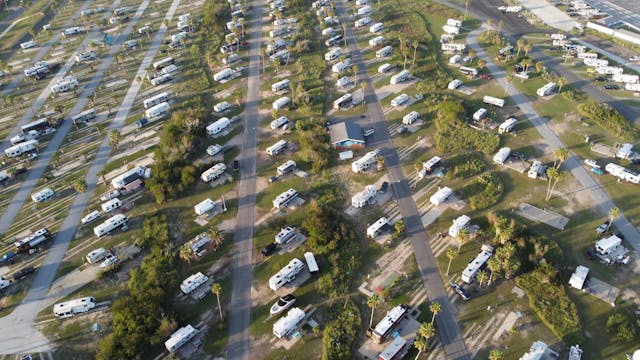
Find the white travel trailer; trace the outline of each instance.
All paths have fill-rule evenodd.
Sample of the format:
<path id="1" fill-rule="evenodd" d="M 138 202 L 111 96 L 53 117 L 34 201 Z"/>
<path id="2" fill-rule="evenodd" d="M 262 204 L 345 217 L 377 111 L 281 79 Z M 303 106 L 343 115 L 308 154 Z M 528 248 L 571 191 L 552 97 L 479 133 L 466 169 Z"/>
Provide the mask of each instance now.
<path id="1" fill-rule="evenodd" d="M 214 105 L 213 110 L 214 108 L 214 112 L 221 113 L 228 110 L 231 106 L 229 102 L 225 101 L 224 101 Z"/>
<path id="2" fill-rule="evenodd" d="M 464 75 L 468 76 L 472 78 L 477 76 L 478 74 L 478 70 L 474 68 L 466 67 L 463 66 L 459 68 L 460 73 Z"/>
<path id="3" fill-rule="evenodd" d="M 319 270 L 314 254 L 311 252 L 306 252 L 304 255 L 306 263 L 310 273 L 313 274 L 318 272 Z"/>
<path id="4" fill-rule="evenodd" d="M 34 202 L 39 203 L 39 202 L 43 202 L 50 199 L 54 196 L 55 192 L 50 188 L 47 187 L 36 192 L 32 193 L 31 197 Z"/>
<path id="5" fill-rule="evenodd" d="M 227 79 L 231 77 L 233 73 L 233 70 L 230 68 L 226 68 L 215 74 L 214 75 L 214 81 L 218 81 L 219 82 L 223 80 Z"/>
<path id="6" fill-rule="evenodd" d="M 381 344 L 389 337 L 400 324 L 405 317 L 405 315 L 409 312 L 409 308 L 403 305 L 398 305 L 389 311 L 388 311 L 384 318 L 373 328 L 371 332 L 371 336 L 375 343 Z M 400 336 L 396 337 L 400 339 Z"/>
<path id="7" fill-rule="evenodd" d="M 433 195 L 430 198 L 430 203 L 434 205 L 435 206 L 437 206 L 441 204 L 449 198 L 453 193 L 453 191 L 448 187 L 442 187 L 444 188 L 439 188 L 437 192 Z"/>
<path id="8" fill-rule="evenodd" d="M 224 130 L 229 127 L 230 123 L 230 119 L 226 117 L 222 117 L 206 127 L 206 131 L 209 136 L 214 136 L 219 134 Z"/>
<path id="9" fill-rule="evenodd" d="M 371 166 L 376 164 L 377 160 L 376 158 L 380 153 L 380 149 L 374 149 L 352 163 L 352 172 L 357 173 L 362 172 L 368 170 Z"/>
<path id="10" fill-rule="evenodd" d="M 538 96 L 547 96 L 551 94 L 556 90 L 557 86 L 558 85 L 554 82 L 550 82 L 545 85 L 537 90 L 536 92 Z"/>
<path id="11" fill-rule="evenodd" d="M 354 27 L 358 28 L 363 27 L 371 23 L 371 18 L 367 16 L 365 17 L 364 17 L 355 21 L 354 26 Z"/>
<path id="12" fill-rule="evenodd" d="M 406 125 L 410 125 L 420 117 L 419 113 L 416 111 L 411 111 L 411 112 L 403 116 L 402 121 L 403 124 Z"/>
<path id="13" fill-rule="evenodd" d="M 269 280 L 269 286 L 273 291 L 277 291 L 278 289 L 294 279 L 304 268 L 304 264 L 298 258 L 294 258 L 276 274 L 272 276 Z"/>
<path id="14" fill-rule="evenodd" d="M 188 37 L 188 33 L 183 31 L 176 34 L 172 35 L 171 36 L 171 42 L 176 43 L 177 43 L 187 38 Z"/>
<path id="15" fill-rule="evenodd" d="M 590 52 L 583 52 L 577 54 L 578 59 L 597 59 L 598 57 L 598 53 Z"/>
<path id="16" fill-rule="evenodd" d="M 376 58 L 381 58 L 391 56 L 393 50 L 392 46 L 389 45 L 384 47 L 383 48 L 376 51 Z"/>
<path id="17" fill-rule="evenodd" d="M 331 27 L 328 27 L 322 30 L 322 36 L 333 36 L 336 32 L 336 30 Z"/>
<path id="18" fill-rule="evenodd" d="M 144 26 L 139 28 L 138 28 L 137 32 L 140 34 L 146 34 L 152 31 L 150 26 Z"/>
<path id="19" fill-rule="evenodd" d="M 390 78 L 390 84 L 392 85 L 399 84 L 408 80 L 411 76 L 410 72 L 407 70 L 402 70 L 402 71 L 394 75 Z"/>
<path id="20" fill-rule="evenodd" d="M 595 67 L 605 67 L 609 65 L 609 61 L 605 59 L 589 58 L 585 58 L 583 61 L 586 66 Z"/>
<path id="21" fill-rule="evenodd" d="M 460 28 L 456 26 L 453 26 L 445 24 L 442 28 L 444 32 L 448 34 L 452 34 L 456 35 L 459 34 L 460 30 Z"/>
<path id="22" fill-rule="evenodd" d="M 448 88 L 450 90 L 454 90 L 461 86 L 462 85 L 462 81 L 458 79 L 455 79 L 450 82 L 449 81 Z"/>
<path id="23" fill-rule="evenodd" d="M 469 216 L 465 215 L 461 215 L 453 221 L 452 225 L 449 227 L 448 234 L 453 238 L 457 238 L 458 234 L 464 229 L 466 229 L 470 226 L 471 222 L 471 220 Z"/>
<path id="24" fill-rule="evenodd" d="M 612 175 L 620 179 L 620 180 L 629 182 L 637 184 L 640 183 L 640 176 L 637 174 L 619 165 L 612 163 L 610 163 L 605 166 L 605 170 Z"/>
<path id="25" fill-rule="evenodd" d="M 124 49 L 128 50 L 136 48 L 138 45 L 138 41 L 135 39 L 131 39 L 133 40 L 128 40 L 123 43 L 123 45 Z"/>
<path id="26" fill-rule="evenodd" d="M 65 29 L 61 32 L 61 36 L 66 37 L 79 34 L 81 30 L 80 31 L 80 27 L 73 27 Z"/>
<path id="27" fill-rule="evenodd" d="M 269 58 L 270 62 L 274 62 L 278 61 L 281 65 L 283 61 L 286 61 L 289 56 L 289 50 L 287 49 L 283 49 L 276 52 L 272 55 Z"/>
<path id="28" fill-rule="evenodd" d="M 20 156 L 26 153 L 36 150 L 39 143 L 37 140 L 27 140 L 29 141 L 22 142 L 8 148 L 4 150 L 6 157 L 15 157 Z"/>
<path id="29" fill-rule="evenodd" d="M 289 122 L 289 121 L 288 117 L 284 116 L 281 116 L 271 121 L 270 125 L 270 129 L 275 130 L 281 127 Z"/>
<path id="30" fill-rule="evenodd" d="M 168 82 L 172 80 L 173 79 L 173 75 L 169 73 L 165 74 L 163 74 L 154 78 L 150 80 L 150 82 L 153 86 L 157 86 Z"/>
<path id="31" fill-rule="evenodd" d="M 339 109 L 348 107 L 352 104 L 353 98 L 352 94 L 346 94 L 336 99 L 333 103 L 333 108 L 335 109 Z"/>
<path id="32" fill-rule="evenodd" d="M 292 240 L 296 237 L 296 232 L 294 228 L 289 226 L 288 227 L 282 228 L 280 232 L 276 235 L 274 239 L 276 244 L 282 245 L 287 243 Z"/>
<path id="33" fill-rule="evenodd" d="M 79 314 L 86 313 L 94 309 L 96 305 L 95 298 L 91 297 L 85 297 L 83 298 L 75 299 L 68 301 L 60 303 L 55 304 L 53 308 L 53 312 L 56 317 L 61 318 L 66 318 L 74 316 Z"/>
<path id="34" fill-rule="evenodd" d="M 356 208 L 362 208 L 368 204 L 377 194 L 377 188 L 373 185 L 367 185 L 363 191 L 355 194 L 352 198 L 352 206 Z"/>
<path id="35" fill-rule="evenodd" d="M 441 50 L 447 52 L 461 52 L 465 50 L 466 48 L 466 44 L 460 43 L 444 43 L 442 44 L 441 45 Z"/>
<path id="36" fill-rule="evenodd" d="M 266 153 L 271 156 L 274 156 L 279 154 L 286 150 L 288 146 L 288 142 L 285 140 L 279 140 L 279 141 L 272 145 L 266 148 Z"/>
<path id="37" fill-rule="evenodd" d="M 170 94 L 167 92 L 162 92 L 150 98 L 143 100 L 143 106 L 146 110 L 153 107 L 164 102 L 167 102 L 170 98 Z"/>
<path id="38" fill-rule="evenodd" d="M 351 59 L 349 58 L 347 58 L 343 61 L 341 61 L 337 63 L 332 66 L 332 72 L 335 73 L 341 73 L 347 70 L 351 65 Z"/>
<path id="39" fill-rule="evenodd" d="M 174 58 L 170 57 L 167 57 L 152 64 L 155 70 L 160 70 L 170 65 L 175 64 L 175 62 Z"/>
<path id="40" fill-rule="evenodd" d="M 59 83 L 51 87 L 51 91 L 56 94 L 59 94 L 67 92 L 72 91 L 78 87 L 78 82 L 76 77 L 72 76 L 68 77 L 66 77 L 62 79 Z"/>
<path id="41" fill-rule="evenodd" d="M 616 153 L 615 157 L 618 158 L 625 159 L 629 159 L 633 154 L 633 144 L 628 143 L 625 143 L 621 144 Z"/>
<path id="42" fill-rule="evenodd" d="M 452 65 L 460 63 L 462 59 L 462 55 L 458 54 L 455 54 L 457 55 L 453 55 L 449 60 L 449 63 Z"/>
<path id="43" fill-rule="evenodd" d="M 409 96 L 406 94 L 402 94 L 398 96 L 391 100 L 391 106 L 394 107 L 400 106 L 404 104 L 409 100 Z"/>
<path id="44" fill-rule="evenodd" d="M 280 339 L 288 335 L 295 330 L 299 322 L 303 320 L 306 315 L 304 311 L 296 307 L 289 310 L 286 316 L 279 319 L 274 323 L 273 328 L 273 333 L 276 337 Z"/>
<path id="45" fill-rule="evenodd" d="M 336 87 L 346 87 L 352 83 L 352 79 L 347 76 L 345 76 L 340 78 L 335 82 Z"/>
<path id="46" fill-rule="evenodd" d="M 604 66 L 602 67 L 596 67 L 595 69 L 598 74 L 607 75 L 611 75 L 622 74 L 625 70 L 621 67 L 608 66 Z"/>
<path id="47" fill-rule="evenodd" d="M 486 267 L 489 260 L 493 254 L 494 250 L 492 246 L 486 244 L 482 246 L 481 251 L 472 261 L 468 263 L 467 267 L 463 270 L 461 278 L 464 282 L 469 284 L 472 283 L 478 273 Z"/>
<path id="48" fill-rule="evenodd" d="M 418 177 L 421 179 L 425 177 L 426 175 L 430 173 L 441 164 L 442 160 L 442 158 L 438 156 L 435 156 L 430 159 L 422 164 L 422 168 L 418 173 Z"/>
<path id="49" fill-rule="evenodd" d="M 530 178 L 537 179 L 540 174 L 542 168 L 542 164 L 540 161 L 536 160 L 534 160 L 529 170 L 528 171 L 528 177 Z"/>
<path id="50" fill-rule="evenodd" d="M 569 285 L 575 289 L 582 290 L 587 279 L 589 271 L 589 268 L 578 264 L 575 271 L 570 278 Z M 568 360 L 572 360 L 571 355 Z"/>
<path id="51" fill-rule="evenodd" d="M 472 116 L 475 121 L 479 121 L 486 117 L 487 117 L 488 112 L 487 109 L 483 108 L 479 108 Z"/>
<path id="52" fill-rule="evenodd" d="M 37 43 L 32 40 L 30 41 L 24 42 L 20 44 L 20 47 L 24 50 L 35 47 L 37 47 Z"/>
<path id="53" fill-rule="evenodd" d="M 296 167 L 297 169 L 297 164 L 292 160 L 287 160 L 287 161 L 277 167 L 276 172 L 277 176 L 283 176 L 291 172 L 295 171 Z"/>
<path id="54" fill-rule="evenodd" d="M 202 173 L 201 176 L 202 181 L 207 182 L 209 182 L 216 179 L 222 175 L 223 175 L 226 170 L 226 165 L 222 163 L 218 163 L 213 166 L 207 170 Z"/>
<path id="55" fill-rule="evenodd" d="M 106 202 L 101 205 L 102 210 L 105 214 L 119 208 L 123 205 L 123 202 L 117 198 L 115 198 Z"/>
<path id="56" fill-rule="evenodd" d="M 378 73 L 380 74 L 384 74 L 390 71 L 393 67 L 390 63 L 386 63 L 381 65 L 378 67 Z"/>
<path id="57" fill-rule="evenodd" d="M 126 7 L 122 7 L 114 9 L 113 14 L 116 16 L 122 16 L 127 15 L 125 14 L 131 11 L 131 10 L 129 7 L 125 6 Z"/>
<path id="58" fill-rule="evenodd" d="M 553 40 L 565 40 L 567 38 L 566 35 L 557 33 L 555 34 L 551 34 L 550 37 Z"/>
<path id="59" fill-rule="evenodd" d="M 384 36 L 377 36 L 371 39 L 370 39 L 368 43 L 370 47 L 376 47 L 383 44 L 385 41 L 385 40 Z"/>
<path id="60" fill-rule="evenodd" d="M 80 63 L 81 62 L 94 60 L 97 58 L 97 54 L 95 51 L 91 50 L 89 51 L 82 52 L 76 55 L 75 58 L 76 62 Z"/>
<path id="61" fill-rule="evenodd" d="M 483 99 L 483 103 L 493 105 L 499 107 L 503 107 L 505 103 L 505 100 L 503 99 L 490 96 L 484 96 Z"/>
<path id="62" fill-rule="evenodd" d="M 339 47 L 335 47 L 330 49 L 324 56 L 325 61 L 334 61 L 338 59 L 343 55 L 343 50 Z"/>
<path id="63" fill-rule="evenodd" d="M 138 178 L 144 177 L 146 176 L 147 168 L 139 166 L 137 166 L 116 177 L 111 181 L 113 188 L 117 189 L 121 189 L 129 183 L 133 181 Z"/>
<path id="64" fill-rule="evenodd" d="M 499 125 L 499 134 L 508 133 L 512 131 L 517 121 L 515 118 L 509 118 Z"/>
<path id="65" fill-rule="evenodd" d="M 273 84 L 272 83 L 271 89 L 273 92 L 277 92 L 281 91 L 288 90 L 290 86 L 290 80 L 288 79 L 284 79 L 282 80 L 277 82 Z"/>
<path id="66" fill-rule="evenodd" d="M 223 64 L 228 65 L 234 64 L 235 63 L 241 60 L 240 56 L 236 54 L 230 54 L 230 55 L 222 60 Z"/>
<path id="67" fill-rule="evenodd" d="M 209 277 L 199 272 L 190 276 L 181 283 L 180 288 L 183 293 L 188 295 L 189 294 L 208 281 Z"/>
<path id="68" fill-rule="evenodd" d="M 101 237 L 108 234 L 112 231 L 119 227 L 126 225 L 128 220 L 124 214 L 116 214 L 98 226 L 94 227 L 93 231 L 96 236 Z"/>
<path id="69" fill-rule="evenodd" d="M 503 147 L 494 155 L 493 160 L 494 164 L 503 165 L 510 155 L 512 150 L 508 147 Z"/>
<path id="70" fill-rule="evenodd" d="M 168 115 L 170 112 L 170 106 L 168 102 L 162 102 L 150 108 L 145 111 L 145 117 L 149 120 L 150 120 L 162 117 Z"/>
<path id="71" fill-rule="evenodd" d="M 196 215 L 200 216 L 205 214 L 215 208 L 216 204 L 213 200 L 212 200 L 208 198 L 194 206 L 194 210 L 196 214 Z"/>
<path id="72" fill-rule="evenodd" d="M 603 255 L 609 255 L 622 246 L 622 239 L 616 235 L 612 235 L 612 236 L 598 240 L 595 245 L 595 250 L 599 253 Z"/>
<path id="73" fill-rule="evenodd" d="M 372 10 L 371 6 L 367 5 L 357 9 L 356 14 L 358 16 L 362 16 L 370 14 L 372 11 Z"/>
<path id="74" fill-rule="evenodd" d="M 461 27 L 463 23 L 462 21 L 457 19 L 453 19 L 449 18 L 448 20 L 447 18 L 447 25 L 457 27 Z"/>
<path id="75" fill-rule="evenodd" d="M 363 6 L 368 4 L 368 0 L 356 0 L 356 6 Z"/>
<path id="76" fill-rule="evenodd" d="M 369 32 L 372 33 L 377 33 L 381 32 L 384 28 L 384 24 L 381 22 L 379 22 L 374 24 L 369 27 Z"/>
<path id="77" fill-rule="evenodd" d="M 83 224 L 87 224 L 97 219 L 101 216 L 99 211 L 95 210 L 86 215 L 81 219 L 81 223 Z"/>
<path id="78" fill-rule="evenodd" d="M 282 97 L 276 100 L 272 103 L 272 109 L 275 110 L 279 110 L 284 108 L 290 105 L 291 104 L 291 100 L 290 98 L 285 96 L 286 97 Z"/>
<path id="79" fill-rule="evenodd" d="M 626 84 L 625 84 L 624 88 L 629 91 L 640 92 L 640 84 L 632 84 L 628 83 Z"/>
<path id="80" fill-rule="evenodd" d="M 89 264 L 94 264 L 99 262 L 104 259 L 108 252 L 105 248 L 99 248 L 90 252 L 86 255 L 86 259 Z"/>
<path id="81" fill-rule="evenodd" d="M 389 225 L 389 221 L 386 217 L 382 217 L 372 224 L 367 228 L 367 237 L 373 239 L 382 233 Z"/>
<path id="82" fill-rule="evenodd" d="M 285 206 L 292 200 L 298 196 L 298 192 L 294 189 L 288 189 L 288 190 L 282 193 L 275 198 L 272 203 L 274 208 L 279 209 L 284 206 Z"/>
<path id="83" fill-rule="evenodd" d="M 198 334 L 198 331 L 189 324 L 175 331 L 167 341 L 165 341 L 165 347 L 170 353 L 174 353 L 176 351 L 185 344 Z"/>
<path id="84" fill-rule="evenodd" d="M 638 75 L 632 74 L 614 74 L 611 79 L 615 82 L 625 83 L 629 83 L 633 84 L 638 83 L 640 78 Z"/>

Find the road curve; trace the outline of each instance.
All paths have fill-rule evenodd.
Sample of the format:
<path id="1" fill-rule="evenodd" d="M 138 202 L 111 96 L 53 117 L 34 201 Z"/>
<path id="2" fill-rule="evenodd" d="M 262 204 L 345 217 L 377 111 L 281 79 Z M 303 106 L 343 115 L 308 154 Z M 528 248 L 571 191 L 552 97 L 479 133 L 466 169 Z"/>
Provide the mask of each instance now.
<path id="1" fill-rule="evenodd" d="M 249 329 L 251 317 L 252 258 L 256 191 L 256 178 L 257 134 L 259 123 L 260 84 L 260 52 L 262 32 L 262 11 L 263 3 L 259 1 L 251 1 L 251 8 L 253 13 L 250 21 L 249 42 L 249 59 L 246 102 L 244 114 L 244 127 L 240 159 L 240 178 L 238 193 L 238 207 L 234 237 L 232 288 L 229 319 L 229 333 L 227 353 L 227 358 L 231 359 L 250 360 L 250 348 Z"/>

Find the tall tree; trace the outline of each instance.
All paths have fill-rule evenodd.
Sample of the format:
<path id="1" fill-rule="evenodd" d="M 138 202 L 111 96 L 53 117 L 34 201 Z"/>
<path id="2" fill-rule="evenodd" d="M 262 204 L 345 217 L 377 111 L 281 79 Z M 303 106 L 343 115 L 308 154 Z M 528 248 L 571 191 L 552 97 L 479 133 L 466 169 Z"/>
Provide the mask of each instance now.
<path id="1" fill-rule="evenodd" d="M 559 169 L 562 164 L 570 158 L 570 154 L 569 150 L 565 148 L 559 147 L 554 150 L 554 154 L 555 158 L 554 162 L 556 170 L 557 169 Z"/>
<path id="2" fill-rule="evenodd" d="M 105 176 L 106 174 L 105 170 L 103 169 L 101 169 L 97 174 L 97 176 L 101 177 L 102 180 L 104 185 L 107 186 L 108 186 L 108 184 Z"/>
<path id="3" fill-rule="evenodd" d="M 435 334 L 435 328 L 433 324 L 434 323 L 422 323 L 418 331 L 418 335 L 422 337 L 428 342 Z"/>
<path id="4" fill-rule="evenodd" d="M 75 191 L 82 194 L 86 194 L 88 187 L 86 182 L 85 179 L 81 178 L 74 180 L 73 184 L 72 184 Z"/>
<path id="5" fill-rule="evenodd" d="M 423 352 L 425 352 L 428 348 L 428 343 L 426 339 L 420 336 L 418 336 L 415 340 L 413 344 L 416 348 L 418 351 L 417 356 L 416 354 L 415 360 L 417 360 Z"/>
<path id="6" fill-rule="evenodd" d="M 544 71 L 545 67 L 544 63 L 541 61 L 539 61 L 535 63 L 536 70 L 538 73 L 542 73 Z"/>
<path id="7" fill-rule="evenodd" d="M 119 144 L 121 137 L 121 136 L 120 132 L 116 129 L 113 129 L 109 131 L 109 138 L 111 145 L 115 148 L 113 149 L 118 150 L 119 148 Z"/>
<path id="8" fill-rule="evenodd" d="M 372 325 L 374 314 L 375 308 L 380 304 L 381 300 L 380 296 L 379 295 L 374 293 L 367 300 L 367 304 L 371 309 L 371 314 L 369 327 L 373 326 Z"/>
<path id="9" fill-rule="evenodd" d="M 499 277 L 502 269 L 502 264 L 500 260 L 495 257 L 491 257 L 487 262 L 487 266 L 490 272 L 489 283 L 489 284 L 493 283 L 494 279 Z"/>
<path id="10" fill-rule="evenodd" d="M 180 259 L 181 259 L 190 264 L 192 259 L 192 251 L 189 245 L 187 244 L 183 244 L 185 245 L 181 246 L 179 254 Z"/>
<path id="11" fill-rule="evenodd" d="M 525 45 L 526 45 L 526 42 L 524 38 L 520 38 L 519 40 L 518 38 L 516 45 L 517 43 L 517 51 L 516 56 L 519 57 L 520 55 L 520 53 Z"/>
<path id="12" fill-rule="evenodd" d="M 479 284 L 480 287 L 482 287 L 484 283 L 486 283 L 488 280 L 489 275 L 488 274 L 486 270 L 482 270 L 478 273 L 477 277 Z"/>
<path id="13" fill-rule="evenodd" d="M 412 67 L 412 69 L 415 65 L 417 50 L 418 46 L 419 48 L 419 43 L 417 40 L 413 40 L 415 41 L 412 41 L 412 46 L 414 50 L 413 54 Z"/>
<path id="14" fill-rule="evenodd" d="M 558 86 L 558 90 L 559 94 L 561 92 L 563 87 L 567 84 L 567 80 L 565 77 L 561 76 L 556 81 L 556 82 Z"/>
<path id="15" fill-rule="evenodd" d="M 618 207 L 614 207 L 609 210 L 609 215 L 608 213 L 609 218 L 609 222 L 606 230 L 607 232 L 615 220 L 620 214 L 620 210 Z"/>
<path id="16" fill-rule="evenodd" d="M 466 20 L 467 19 L 468 9 L 470 5 L 471 1 L 472 0 L 465 0 L 465 7 L 464 20 Z"/>
<path id="17" fill-rule="evenodd" d="M 456 239 L 458 242 L 458 250 L 457 248 L 458 253 L 460 253 L 462 245 L 469 239 L 469 230 L 466 228 L 462 228 L 464 229 L 460 229 L 456 237 Z"/>
<path id="18" fill-rule="evenodd" d="M 532 50 L 532 46 L 533 47 L 531 43 L 527 43 L 523 48 L 524 52 L 525 52 L 525 56 L 528 56 L 528 53 Z"/>
<path id="19" fill-rule="evenodd" d="M 219 297 L 221 293 L 222 289 L 221 284 L 219 283 L 213 283 L 211 290 L 213 294 L 215 294 L 217 299 L 218 307 L 221 320 L 223 319 L 223 315 L 220 303 L 220 299 Z"/>
<path id="20" fill-rule="evenodd" d="M 449 273 L 451 264 L 453 260 L 457 257 L 459 253 L 455 248 L 451 247 L 449 247 L 446 252 L 446 254 L 449 260 L 447 269 L 446 274 L 448 277 Z"/>
<path id="21" fill-rule="evenodd" d="M 557 184 L 562 177 L 563 173 L 559 171 L 560 170 L 554 167 L 552 167 L 547 169 L 548 185 L 548 190 L 546 200 L 550 200 L 551 197 L 554 189 Z"/>
<path id="22" fill-rule="evenodd" d="M 441 312 L 442 308 L 441 305 L 438 301 L 434 301 L 430 304 L 429 309 L 432 313 L 432 318 L 431 323 L 433 326 L 436 316 Z"/>

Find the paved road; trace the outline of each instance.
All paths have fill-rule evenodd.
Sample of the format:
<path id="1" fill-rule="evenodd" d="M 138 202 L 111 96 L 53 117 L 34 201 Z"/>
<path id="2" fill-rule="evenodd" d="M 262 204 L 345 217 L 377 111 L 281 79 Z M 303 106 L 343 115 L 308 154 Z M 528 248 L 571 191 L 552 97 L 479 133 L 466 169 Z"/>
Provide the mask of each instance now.
<path id="1" fill-rule="evenodd" d="M 95 189 L 97 181 L 97 174 L 106 164 L 110 150 L 108 139 L 106 136 L 99 149 L 96 157 L 89 169 L 86 180 L 88 185 L 88 189 L 86 194 L 77 195 L 69 212 L 55 238 L 52 246 L 35 276 L 33 283 L 22 303 L 9 315 L 0 320 L 0 329 L 11 329 L 11 332 L 6 331 L 0 332 L 0 353 L 9 354 L 47 351 L 50 347 L 49 341 L 33 328 L 32 324 L 43 303 L 47 301 L 46 297 L 56 272 L 76 231 L 91 194 Z M 112 47 L 89 85 L 85 90 L 79 102 L 87 102 L 87 88 L 97 86 L 105 70 L 109 68 L 122 43 L 126 40 L 151 0 L 144 0 L 121 35 L 116 38 Z M 109 127 L 118 128 L 123 125 L 141 84 L 134 81 L 123 101 L 119 111 Z M 149 66 L 163 41 L 167 28 L 161 27 L 154 37 L 153 41 L 137 72 L 142 75 Z M 33 173 L 43 170 L 52 154 L 49 148 L 56 149 L 64 136 L 55 144 L 58 133 L 34 170 L 29 175 L 30 179 Z M 174 0 L 165 18 L 171 20 L 180 0 Z M 61 128 L 58 132 L 65 132 L 69 130 L 70 123 L 66 122 L 67 129 Z"/>
<path id="2" fill-rule="evenodd" d="M 595 8 L 612 16 L 616 20 L 624 21 L 640 30 L 640 3 L 636 0 L 586 0 L 585 2 Z"/>
<path id="3" fill-rule="evenodd" d="M 467 42 L 471 47 L 476 48 L 478 56 L 486 60 L 488 68 L 497 80 L 500 85 L 507 90 L 508 94 L 539 133 L 549 147 L 553 149 L 565 146 L 547 124 L 545 119 L 539 116 L 537 112 L 533 108 L 531 100 L 526 96 L 520 93 L 512 86 L 505 81 L 505 72 L 491 61 L 492 60 L 478 44 L 478 37 L 484 29 L 480 28 L 471 32 L 467 38 Z M 564 163 L 566 167 L 583 187 L 582 191 L 587 191 L 593 200 L 592 207 L 598 209 L 604 215 L 608 214 L 610 209 L 616 206 L 615 205 L 600 185 L 581 164 L 579 159 L 572 153 L 571 158 Z M 615 221 L 615 225 L 624 236 L 629 243 L 636 251 L 640 251 L 640 234 L 636 228 L 632 225 L 623 214 Z"/>
<path id="4" fill-rule="evenodd" d="M 429 299 L 441 303 L 442 311 L 436 321 L 439 336 L 447 359 L 456 360 L 471 359 L 457 322 L 454 312 L 438 270 L 436 261 L 431 248 L 408 182 L 402 169 L 398 155 L 391 139 L 380 103 L 374 91 L 373 84 L 368 75 L 367 67 L 363 60 L 353 32 L 352 23 L 349 19 L 349 25 L 345 36 L 349 45 L 348 50 L 355 65 L 359 67 L 358 79 L 367 83 L 365 93 L 367 126 L 372 126 L 376 132 L 367 139 L 371 148 L 379 148 L 384 156 L 392 191 L 397 201 L 399 211 L 404 221 L 408 238 L 411 242 L 418 267 Z M 343 15 L 343 20 L 348 22 L 343 1 L 337 1 L 337 13 Z"/>
<path id="5" fill-rule="evenodd" d="M 233 286 L 231 297 L 229 319 L 229 336 L 227 352 L 227 358 L 231 359 L 250 360 L 250 347 L 249 330 L 251 315 L 252 260 L 256 189 L 256 179 L 257 134 L 259 123 L 260 83 L 260 56 L 263 3 L 259 1 L 251 1 L 251 6 L 253 13 L 250 21 L 249 44 L 248 88 L 244 116 L 244 127 L 240 159 L 240 169 L 241 177 L 238 193 L 239 202 L 234 237 L 234 252 L 232 282 Z"/>

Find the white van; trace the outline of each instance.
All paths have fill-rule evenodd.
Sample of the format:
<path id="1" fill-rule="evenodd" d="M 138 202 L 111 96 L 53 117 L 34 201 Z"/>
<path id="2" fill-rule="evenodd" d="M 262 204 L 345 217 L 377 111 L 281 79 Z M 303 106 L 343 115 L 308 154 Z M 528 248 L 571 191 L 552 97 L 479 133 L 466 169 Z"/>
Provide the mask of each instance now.
<path id="1" fill-rule="evenodd" d="M 94 264 L 99 262 L 103 259 L 105 258 L 108 253 L 109 252 L 105 249 L 103 248 L 99 248 L 94 250 L 87 254 L 86 259 L 89 264 Z"/>
<path id="2" fill-rule="evenodd" d="M 85 216 L 81 219 L 81 223 L 83 224 L 87 224 L 99 218 L 100 216 L 100 212 L 96 210 L 95 210 Z"/>

